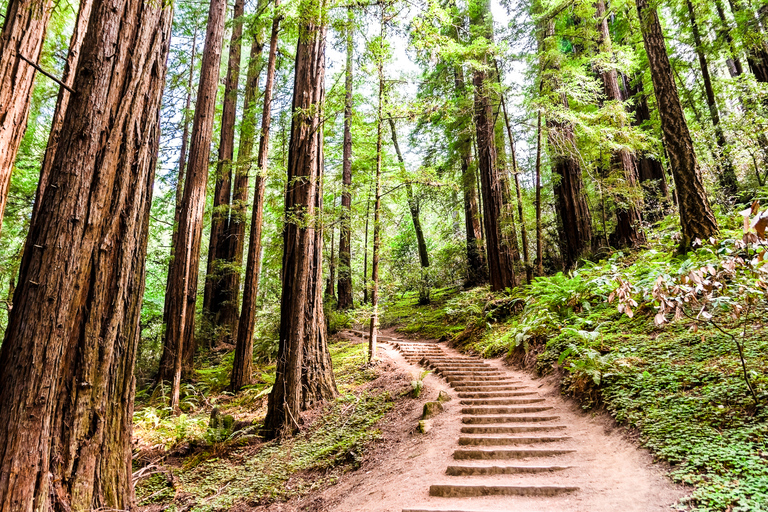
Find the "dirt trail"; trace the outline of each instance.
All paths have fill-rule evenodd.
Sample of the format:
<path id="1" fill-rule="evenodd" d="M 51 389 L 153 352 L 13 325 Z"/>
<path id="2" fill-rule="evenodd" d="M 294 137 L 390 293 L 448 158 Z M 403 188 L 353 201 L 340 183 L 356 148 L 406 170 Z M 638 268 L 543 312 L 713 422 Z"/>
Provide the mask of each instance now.
<path id="1" fill-rule="evenodd" d="M 401 421 L 414 427 L 403 439 L 395 439 L 380 459 L 371 461 L 314 499 L 324 504 L 323 509 L 341 512 L 505 512 L 632 512 L 667 511 L 687 491 L 669 480 L 660 468 L 653 465 L 650 456 L 613 429 L 611 418 L 586 414 L 573 403 L 561 397 L 553 385 L 506 366 L 500 361 L 465 356 L 441 343 L 406 340 L 388 331 L 381 346 L 382 357 L 416 375 L 425 366 L 434 371 L 424 379 L 424 395 L 433 401 L 441 389 L 447 391 L 452 400 L 444 404 L 445 411 L 433 419 L 431 429 L 426 435 L 414 432 L 422 411 L 416 407 L 404 411 Z"/>

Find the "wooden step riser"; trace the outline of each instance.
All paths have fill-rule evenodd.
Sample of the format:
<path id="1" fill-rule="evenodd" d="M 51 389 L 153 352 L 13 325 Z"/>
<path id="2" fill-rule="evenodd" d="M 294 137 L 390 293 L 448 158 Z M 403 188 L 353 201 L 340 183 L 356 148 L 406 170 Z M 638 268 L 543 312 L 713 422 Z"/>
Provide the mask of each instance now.
<path id="1" fill-rule="evenodd" d="M 458 392 L 461 394 L 465 393 L 484 392 L 491 392 L 518 391 L 527 389 L 527 386 L 522 385 L 504 386 L 490 386 L 462 385 L 458 383 L 453 383 L 451 386 Z"/>
<path id="2" fill-rule="evenodd" d="M 527 407 L 523 406 L 521 407 L 465 407 L 461 409 L 461 414 L 474 415 L 503 415 L 508 414 L 529 413 L 542 412 L 554 409 L 549 406 L 543 406 Z"/>
<path id="3" fill-rule="evenodd" d="M 460 405 L 477 406 L 493 406 L 516 405 L 539 403 L 544 402 L 545 398 L 509 398 L 505 399 L 464 399 L 460 400 Z"/>
<path id="4" fill-rule="evenodd" d="M 560 416 L 467 416 L 462 418 L 462 423 L 474 425 L 479 424 L 490 424 L 513 423 L 530 423 L 552 421 L 560 419 Z"/>
<path id="5" fill-rule="evenodd" d="M 484 476 L 499 475 L 522 474 L 528 474 L 545 473 L 566 470 L 572 466 L 449 466 L 445 473 L 450 476 Z"/>
<path id="6" fill-rule="evenodd" d="M 509 434 L 531 432 L 540 432 L 554 430 L 563 430 L 567 427 L 563 425 L 531 425 L 529 426 L 501 426 L 479 427 L 475 426 L 471 427 L 465 426 L 460 429 L 461 433 L 466 434 Z"/>
<path id="7" fill-rule="evenodd" d="M 529 458 L 542 457 L 549 457 L 570 454 L 576 450 L 546 450 L 542 449 L 536 450 L 506 450 L 501 449 L 497 450 L 456 450 L 452 457 L 457 460 L 508 460 Z"/>
<path id="8" fill-rule="evenodd" d="M 517 397 L 533 395 L 537 395 L 539 393 L 535 391 L 508 391 L 506 392 L 462 392 L 458 393 L 460 399 L 501 399 L 511 397 Z"/>
<path id="9" fill-rule="evenodd" d="M 459 446 L 508 446 L 526 444 L 537 444 L 544 443 L 563 442 L 572 439 L 566 436 L 543 436 L 541 437 L 520 437 L 498 438 L 491 438 L 485 437 L 481 438 L 463 437 L 459 437 Z"/>
<path id="10" fill-rule="evenodd" d="M 471 497 L 494 496 L 555 496 L 576 491 L 578 487 L 554 486 L 483 486 L 479 485 L 475 486 L 443 485 L 432 485 L 430 488 L 430 496 L 441 497 Z"/>

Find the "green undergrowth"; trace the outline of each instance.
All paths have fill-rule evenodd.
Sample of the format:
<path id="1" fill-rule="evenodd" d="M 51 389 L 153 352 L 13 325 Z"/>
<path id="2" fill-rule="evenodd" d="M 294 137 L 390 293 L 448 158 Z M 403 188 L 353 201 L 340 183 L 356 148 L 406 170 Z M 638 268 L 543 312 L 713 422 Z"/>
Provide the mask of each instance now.
<path id="1" fill-rule="evenodd" d="M 724 231 L 723 239 L 707 242 L 684 257 L 674 255 L 674 239 L 663 231 L 655 233 L 649 249 L 633 254 L 614 253 L 610 259 L 586 264 L 572 273 L 537 278 L 530 284 L 492 295 L 485 287 L 462 292 L 446 291 L 442 302 L 417 308 L 414 297 L 406 296 L 387 307 L 393 322 L 402 321 L 403 330 L 434 337 L 447 336 L 461 349 L 490 357 L 505 356 L 540 373 L 559 375 L 563 392 L 579 399 L 585 409 L 603 407 L 620 423 L 637 429 L 641 443 L 660 459 L 670 463 L 673 480 L 692 485 L 692 495 L 677 506 L 696 511 L 768 512 L 768 340 L 764 334 L 768 315 L 768 296 L 760 283 L 762 256 L 739 245 L 740 231 Z M 705 290 L 712 288 L 711 299 L 697 298 L 694 283 L 661 289 L 659 281 L 675 283 L 708 264 L 718 270 L 734 258 L 741 258 L 748 264 L 724 277 L 721 273 L 704 281 Z M 678 314 L 659 319 L 661 299 L 681 306 Z M 747 375 L 757 399 L 749 392 L 736 341 L 742 346 Z M 676 293 L 689 299 L 674 303 Z"/>
<path id="2" fill-rule="evenodd" d="M 139 481 L 136 487 L 137 504 L 154 510 L 225 511 L 239 504 L 253 506 L 303 495 L 333 483 L 345 471 L 359 467 L 366 445 L 381 436 L 375 425 L 393 405 L 393 398 L 389 392 L 374 388 L 369 389 L 364 385 L 378 378 L 382 371 L 366 364 L 366 345 L 340 341 L 330 345 L 336 379 L 340 394 L 337 400 L 318 411 L 311 411 L 299 435 L 282 442 L 262 442 L 254 435 L 228 442 L 223 438 L 213 439 L 207 430 L 210 408 L 202 407 L 179 417 L 159 417 L 158 428 L 151 428 L 149 410 L 158 411 L 153 407 L 146 406 L 136 412 L 136 436 L 142 444 L 161 444 L 168 449 L 169 460 L 155 473 Z M 269 383 L 274 380 L 274 367 L 259 368 L 264 382 L 234 398 L 226 394 L 206 397 L 209 403 L 219 405 L 222 415 L 233 415 L 236 420 L 251 419 L 257 427 L 263 419 Z M 180 457 L 173 457 L 173 447 L 187 442 L 200 448 Z"/>

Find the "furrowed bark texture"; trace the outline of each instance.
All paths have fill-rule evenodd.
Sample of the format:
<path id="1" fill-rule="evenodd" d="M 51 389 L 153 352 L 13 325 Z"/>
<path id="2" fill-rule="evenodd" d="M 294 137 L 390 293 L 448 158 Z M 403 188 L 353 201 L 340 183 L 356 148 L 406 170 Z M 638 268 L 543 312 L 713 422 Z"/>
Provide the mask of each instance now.
<path id="1" fill-rule="evenodd" d="M 220 139 L 213 204 L 203 307 L 214 326 L 223 327 L 227 337 L 234 339 L 236 335 L 238 313 L 237 294 L 227 286 L 233 284 L 232 279 L 225 278 L 233 272 L 229 247 L 229 224 L 232 202 L 232 171 L 234 155 L 235 124 L 236 118 L 243 26 L 244 0 L 236 0 L 233 9 L 233 25 L 230 43 L 222 113 Z"/>
<path id="2" fill-rule="evenodd" d="M 0 355 L 0 512 L 123 510 L 133 508 L 131 445 L 135 361 L 144 278 L 148 223 L 159 135 L 159 113 L 171 33 L 172 7 L 138 0 L 95 0 L 73 84 L 78 93 L 70 99 L 45 190 L 25 246 L 14 302 Z"/>
<path id="3" fill-rule="evenodd" d="M 504 219 L 506 210 L 504 184 L 498 168 L 494 128 L 494 118 L 489 87 L 491 80 L 482 68 L 474 70 L 473 81 L 475 90 L 474 101 L 474 115 L 477 139 L 478 169 L 480 176 L 483 201 L 488 270 L 491 290 L 496 291 L 514 287 L 519 283 L 515 272 L 515 263 L 520 260 L 516 245 L 505 232 L 503 224 L 505 220 L 511 223 L 513 219 Z M 489 1 L 484 1 L 475 6 L 475 11 L 470 14 L 470 24 L 490 42 L 493 38 L 493 28 Z M 482 60 L 487 64 L 485 55 Z"/>
<path id="4" fill-rule="evenodd" d="M 33 221 L 37 214 L 49 177 L 51 167 L 60 136 L 60 132 L 71 95 L 69 91 L 62 87 L 59 91 L 46 150 L 40 174 L 32 216 Z M 80 56 L 81 48 L 86 32 L 93 2 L 92 0 L 82 0 L 80 5 L 72 36 L 62 78 L 62 82 L 72 88 L 74 76 Z M 0 223 L 2 220 L 2 214 L 0 214 Z"/>
<path id="5" fill-rule="evenodd" d="M 242 264 L 243 250 L 243 239 L 245 235 L 245 205 L 247 198 L 253 144 L 255 137 L 255 124 L 253 120 L 258 86 L 260 63 L 263 46 L 262 36 L 257 35 L 252 42 L 244 100 L 244 115 L 241 131 L 236 174 L 233 214 L 230 224 L 231 237 L 238 239 L 229 241 L 234 258 L 238 265 Z M 230 389 L 235 392 L 252 383 L 253 360 L 253 331 L 255 324 L 255 290 L 258 286 L 258 256 L 256 256 L 256 281 L 253 283 L 254 264 L 249 249 L 249 261 L 246 268 L 245 283 L 248 294 L 243 299 L 243 309 L 238 321 L 234 359 L 230 383 Z M 251 246 L 257 255 L 260 251 L 260 231 L 258 231 L 259 241 L 252 241 Z M 265 90 L 265 99 L 271 103 L 271 82 L 268 81 L 269 93 Z M 266 103 L 262 114 L 270 115 L 270 107 Z M 254 209 L 254 218 L 259 207 L 257 204 Z M 239 292 L 239 272 L 237 278 L 237 288 Z M 274 78 L 274 69 L 272 69 L 272 81 Z M 252 228 L 252 234 L 258 230 Z"/>
<path id="6" fill-rule="evenodd" d="M 226 0 L 212 0 L 210 5 L 190 147 L 181 212 L 178 225 L 177 247 L 169 267 L 164 321 L 166 325 L 163 354 L 161 359 L 158 380 L 172 380 L 171 405 L 175 410 L 178 405 L 182 369 L 191 370 L 195 350 L 194 335 L 195 306 L 197 291 L 199 263 L 210 149 L 226 12 Z"/>
<path id="7" fill-rule="evenodd" d="M 336 388 L 328 349 L 322 299 L 322 229 L 318 224 L 322 207 L 322 182 L 323 158 L 321 116 L 324 98 L 325 54 L 325 27 L 320 21 L 325 4 L 304 0 L 299 7 L 305 21 L 300 26 L 295 62 L 294 94 L 292 107 L 293 115 L 289 148 L 287 186 L 285 200 L 283 275 L 280 336 L 275 384 L 269 396 L 264 428 L 272 436 L 291 435 L 299 426 L 299 413 L 315 403 L 336 396 Z"/>
<path id="8" fill-rule="evenodd" d="M 0 40 L 0 227 L 4 215 L 12 173 L 18 150 L 27 125 L 32 90 L 36 69 L 20 57 L 23 57 L 38 64 L 42 50 L 48 24 L 53 8 L 53 0 L 10 0 L 6 10 Z M 70 94 L 67 90 L 63 94 Z"/>
<path id="9" fill-rule="evenodd" d="M 683 240 L 682 238 L 681 249 L 687 249 L 696 238 L 707 239 L 718 232 L 718 226 L 710 207 L 702 181 L 691 137 L 679 99 L 660 24 L 656 10 L 650 7 L 647 0 L 637 0 L 637 7 L 641 25 L 645 48 L 648 55 L 653 84 L 659 111 L 664 139 L 675 183 L 678 201 Z"/>
<path id="10" fill-rule="evenodd" d="M 337 289 L 338 297 L 338 309 L 343 310 L 354 308 L 351 269 L 351 197 L 352 175 L 352 147 L 351 128 L 353 105 L 353 88 L 354 24 L 353 7 L 349 5 L 347 22 L 346 49 L 345 94 L 342 173 L 341 220 L 340 231 L 338 281 Z"/>
<path id="11" fill-rule="evenodd" d="M 465 284 L 468 287 L 480 285 L 488 280 L 485 262 L 480 214 L 478 200 L 476 167 L 473 162 L 471 134 L 469 132 L 469 119 L 465 119 L 456 129 L 457 149 L 460 160 L 465 221 L 467 268 L 467 280 Z M 459 101 L 464 98 L 467 93 L 465 83 L 464 73 L 461 66 L 455 66 L 454 71 L 454 85 L 455 95 Z M 454 37 L 458 39 L 458 35 L 454 30 Z"/>

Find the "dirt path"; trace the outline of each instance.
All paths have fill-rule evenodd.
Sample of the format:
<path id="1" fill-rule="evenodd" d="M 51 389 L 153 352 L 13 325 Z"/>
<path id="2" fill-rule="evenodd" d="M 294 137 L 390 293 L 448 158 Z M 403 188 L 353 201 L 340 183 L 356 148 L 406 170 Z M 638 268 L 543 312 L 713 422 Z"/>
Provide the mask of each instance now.
<path id="1" fill-rule="evenodd" d="M 562 398 L 552 385 L 505 366 L 500 360 L 487 360 L 465 356 L 436 342 L 401 340 L 390 330 L 381 346 L 382 357 L 416 375 L 425 366 L 434 371 L 424 379 L 424 395 L 433 401 L 441 389 L 447 391 L 452 400 L 444 404 L 445 411 L 432 420 L 432 428 L 426 435 L 415 432 L 421 412 L 417 406 L 403 412 L 402 422 L 414 426 L 403 439 L 393 439 L 384 456 L 367 464 L 315 498 L 324 504 L 323 509 L 341 512 L 462 512 L 466 511 L 565 512 L 636 512 L 667 511 L 686 491 L 666 478 L 661 469 L 651 464 L 650 456 L 613 429 L 610 418 L 585 414 L 573 403 Z"/>

